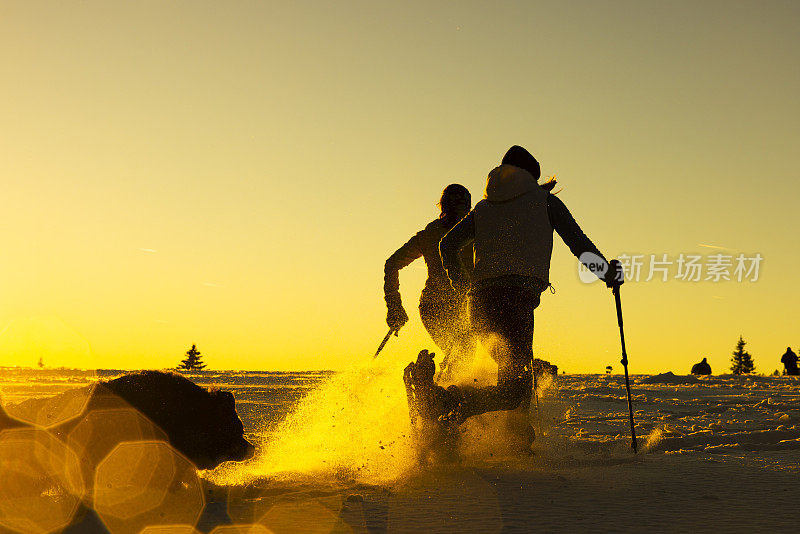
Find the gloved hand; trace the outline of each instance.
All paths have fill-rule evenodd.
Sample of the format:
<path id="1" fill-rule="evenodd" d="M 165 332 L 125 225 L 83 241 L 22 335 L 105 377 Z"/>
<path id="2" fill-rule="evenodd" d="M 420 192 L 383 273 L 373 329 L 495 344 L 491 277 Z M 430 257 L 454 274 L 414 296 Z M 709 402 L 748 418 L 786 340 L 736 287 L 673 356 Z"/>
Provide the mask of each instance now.
<path id="1" fill-rule="evenodd" d="M 391 300 L 393 301 L 387 301 L 387 315 L 386 322 L 390 329 L 397 331 L 409 320 L 408 316 L 402 305 L 399 301 Z"/>
<path id="2" fill-rule="evenodd" d="M 615 259 L 609 262 L 609 269 L 606 273 L 604 280 L 608 288 L 618 287 L 624 283 L 624 272 L 621 263 Z"/>

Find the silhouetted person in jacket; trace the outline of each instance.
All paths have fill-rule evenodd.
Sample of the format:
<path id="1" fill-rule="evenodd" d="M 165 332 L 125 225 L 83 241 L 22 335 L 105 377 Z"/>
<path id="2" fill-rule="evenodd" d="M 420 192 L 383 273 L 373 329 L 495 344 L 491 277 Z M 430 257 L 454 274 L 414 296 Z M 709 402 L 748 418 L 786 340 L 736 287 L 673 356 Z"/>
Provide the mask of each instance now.
<path id="1" fill-rule="evenodd" d="M 539 305 L 541 292 L 549 286 L 549 273 L 554 229 L 576 256 L 586 263 L 585 253 L 592 253 L 598 262 L 605 262 L 606 268 L 601 275 L 609 287 L 622 283 L 622 272 L 612 272 L 602 254 L 581 230 L 562 201 L 550 193 L 555 181 L 539 185 L 540 170 L 537 160 L 522 147 L 514 146 L 505 155 L 500 166 L 491 171 L 488 177 L 484 199 L 441 240 L 440 249 L 443 265 L 456 291 L 463 294 L 468 291 L 472 324 L 482 342 L 498 365 L 498 385 L 482 388 L 449 388 L 450 393 L 460 396 L 458 422 L 474 415 L 496 410 L 519 410 L 512 420 L 516 430 L 531 443 L 535 435 L 527 417 L 532 391 L 532 347 L 534 324 L 534 309 Z M 474 247 L 474 268 L 471 274 L 458 255 L 461 250 Z"/>
<path id="2" fill-rule="evenodd" d="M 787 351 L 782 355 L 781 361 L 784 365 L 786 375 L 796 375 L 800 374 L 798 371 L 798 356 L 794 353 L 790 347 L 787 347 Z"/>
<path id="3" fill-rule="evenodd" d="M 694 364 L 691 369 L 691 375 L 711 375 L 711 370 L 710 366 L 707 362 L 707 359 L 704 357 L 701 362 Z"/>
<path id="4" fill-rule="evenodd" d="M 442 364 L 443 376 L 460 362 L 471 359 L 474 352 L 475 342 L 468 322 L 464 298 L 454 290 L 443 268 L 439 252 L 439 241 L 471 209 L 471 195 L 463 185 L 451 184 L 443 190 L 439 204 L 441 211 L 439 217 L 429 223 L 386 260 L 384 272 L 384 290 L 387 307 L 387 325 L 396 332 L 409 320 L 402 303 L 399 288 L 399 271 L 420 257 L 424 259 L 427 269 L 427 278 L 419 300 L 419 311 L 422 322 L 434 342 L 444 353 Z M 463 259 L 466 270 L 471 272 L 472 260 L 471 250 L 464 250 Z"/>

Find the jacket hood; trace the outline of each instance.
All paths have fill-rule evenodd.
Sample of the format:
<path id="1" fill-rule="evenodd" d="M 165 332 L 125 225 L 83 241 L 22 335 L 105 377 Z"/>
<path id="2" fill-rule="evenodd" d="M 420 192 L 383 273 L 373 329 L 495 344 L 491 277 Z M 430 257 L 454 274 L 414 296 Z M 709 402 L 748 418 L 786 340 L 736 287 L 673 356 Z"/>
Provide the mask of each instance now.
<path id="1" fill-rule="evenodd" d="M 531 173 L 521 168 L 508 164 L 504 164 L 495 168 L 489 173 L 484 194 L 485 199 L 492 202 L 499 202 L 511 200 L 539 187 L 536 180 Z"/>

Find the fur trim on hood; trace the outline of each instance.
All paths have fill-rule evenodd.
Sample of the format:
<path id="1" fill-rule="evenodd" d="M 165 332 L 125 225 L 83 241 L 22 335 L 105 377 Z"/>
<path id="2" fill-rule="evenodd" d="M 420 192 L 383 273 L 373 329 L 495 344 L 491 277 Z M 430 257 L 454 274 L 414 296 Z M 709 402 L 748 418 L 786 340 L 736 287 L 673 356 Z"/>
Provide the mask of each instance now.
<path id="1" fill-rule="evenodd" d="M 539 187 L 536 180 L 531 173 L 521 168 L 508 164 L 504 164 L 495 168 L 489 173 L 484 194 L 484 198 L 491 202 L 502 202 L 511 200 Z"/>

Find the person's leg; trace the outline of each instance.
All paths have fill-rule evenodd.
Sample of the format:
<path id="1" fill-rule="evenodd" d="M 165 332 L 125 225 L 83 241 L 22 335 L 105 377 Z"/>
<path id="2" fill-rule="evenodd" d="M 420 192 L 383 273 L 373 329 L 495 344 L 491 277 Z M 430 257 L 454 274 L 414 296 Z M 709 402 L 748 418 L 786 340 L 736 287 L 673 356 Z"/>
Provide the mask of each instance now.
<path id="1" fill-rule="evenodd" d="M 438 300 L 424 299 L 420 301 L 419 308 L 420 318 L 423 325 L 437 347 L 441 350 L 443 354 L 448 354 L 451 349 L 453 342 L 453 336 L 447 327 L 446 317 L 451 310 L 447 302 Z"/>
<path id="2" fill-rule="evenodd" d="M 443 374 L 448 374 L 471 359 L 475 348 L 474 338 L 466 316 L 467 310 L 454 301 L 445 300 L 422 299 L 419 308 L 421 321 L 432 339 L 443 354 L 441 369 Z"/>
<path id="3" fill-rule="evenodd" d="M 533 355 L 532 348 L 534 325 L 534 309 L 539 305 L 539 295 L 526 289 L 513 287 L 505 288 L 503 303 L 506 310 L 501 327 L 503 329 L 502 334 L 508 341 L 509 361 L 505 366 L 499 369 L 498 378 L 498 385 L 507 383 L 515 396 L 523 395 L 519 407 L 527 412 L 530 405 L 532 389 L 532 365 Z M 516 391 L 516 388 L 522 388 L 521 392 Z"/>
<path id="4" fill-rule="evenodd" d="M 526 414 L 530 404 L 532 380 L 531 363 L 532 359 L 533 312 L 539 301 L 539 294 L 526 289 L 515 287 L 489 287 L 473 293 L 471 303 L 471 313 L 474 327 L 481 341 L 498 364 L 498 385 L 481 388 L 463 388 L 462 410 L 464 418 L 490 411 L 522 409 Z"/>
<path id="5" fill-rule="evenodd" d="M 539 305 L 539 294 L 522 288 L 504 288 L 500 301 L 502 308 L 502 320 L 499 326 L 500 333 L 507 340 L 507 355 L 505 361 L 501 361 L 498 370 L 498 388 L 501 394 L 508 402 L 506 425 L 509 432 L 507 438 L 512 440 L 520 450 L 528 450 L 535 438 L 535 433 L 530 421 L 530 410 L 533 383 L 532 350 L 534 323 L 534 309 Z"/>

